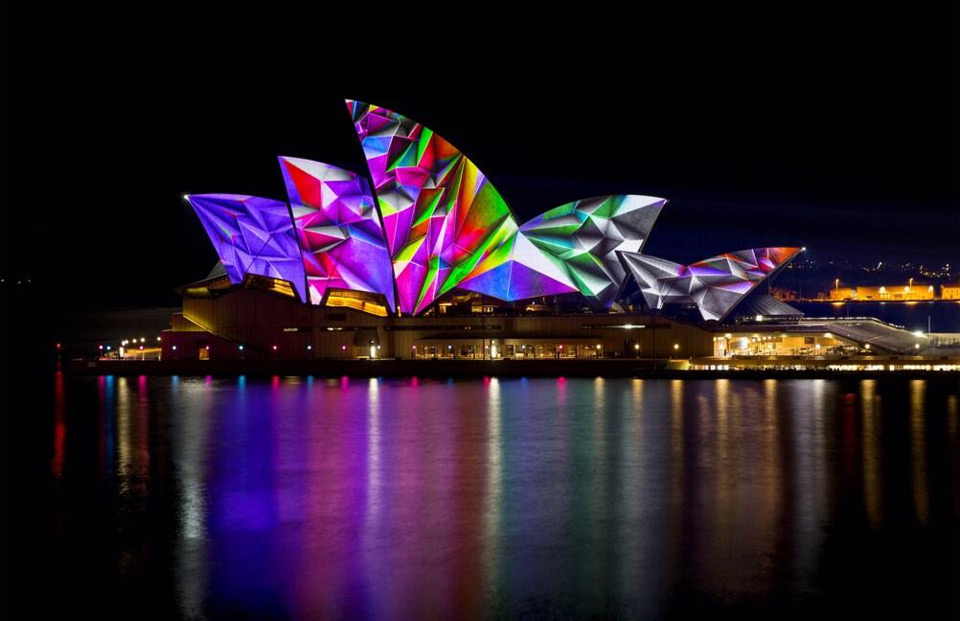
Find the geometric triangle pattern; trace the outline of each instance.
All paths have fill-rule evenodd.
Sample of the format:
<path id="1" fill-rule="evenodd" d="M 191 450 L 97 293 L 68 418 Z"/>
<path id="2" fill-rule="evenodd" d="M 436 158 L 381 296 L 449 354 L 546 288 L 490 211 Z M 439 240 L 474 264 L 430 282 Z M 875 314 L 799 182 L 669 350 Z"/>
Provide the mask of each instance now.
<path id="1" fill-rule="evenodd" d="M 451 144 L 421 124 L 385 108 L 353 100 L 346 100 L 373 182 L 397 285 L 399 307 L 402 312 L 418 314 L 424 311 L 442 294 L 452 289 L 495 249 L 492 240 L 502 238 L 506 230 L 516 230 L 517 223 L 502 197 L 476 166 Z"/>
<path id="2" fill-rule="evenodd" d="M 370 170 L 396 279 L 400 310 L 405 313 L 421 313 L 441 295 L 452 289 L 495 248 L 491 240 L 503 238 L 504 228 L 515 231 L 517 223 L 500 194 L 474 164 L 448 142 L 419 123 L 388 109 L 348 99 L 347 105 Z"/>
<path id="3" fill-rule="evenodd" d="M 302 261 L 310 303 L 320 305 L 328 288 L 336 288 L 377 293 L 386 296 L 387 308 L 394 309 L 395 301 L 392 266 L 379 216 L 367 181 L 354 173 L 327 164 L 299 158 L 280 156 L 279 161 L 287 191 L 294 224 L 302 251 Z"/>
<path id="4" fill-rule="evenodd" d="M 631 195 L 605 196 L 568 203 L 540 215 L 517 229 L 517 220 L 492 184 L 459 150 L 428 128 L 389 109 L 348 99 L 347 104 L 371 174 L 394 267 L 401 312 L 419 314 L 441 295 L 456 287 L 511 301 L 557 293 L 580 292 L 593 307 L 610 307 L 627 275 L 616 255 L 617 250 L 640 251 L 666 201 L 660 198 Z M 518 266 L 502 266 L 500 262 L 519 262 Z"/>
<path id="5" fill-rule="evenodd" d="M 458 288 L 480 293 L 507 301 L 521 300 L 540 296 L 576 292 L 577 288 L 570 278 L 561 260 L 541 250 L 521 231 L 515 231 L 507 240 L 491 253 L 462 281 L 458 284 Z"/>
<path id="6" fill-rule="evenodd" d="M 186 197 L 198 216 L 216 250 L 225 271 L 232 283 L 240 284 L 246 274 L 265 276 L 290 281 L 302 302 L 307 300 L 304 276 L 304 268 L 299 246 L 287 204 L 281 201 L 244 195 L 222 194 L 199 194 Z"/>
<path id="7" fill-rule="evenodd" d="M 636 281 L 647 305 L 660 310 L 666 304 L 695 304 L 705 320 L 721 321 L 758 285 L 791 261 L 802 250 L 799 248 L 776 247 L 743 250 L 719 255 L 686 266 L 639 253 L 621 251 L 617 253 Z"/>
<path id="8" fill-rule="evenodd" d="M 667 200 L 660 198 L 636 195 L 611 195 L 580 200 L 560 206 L 532 219 L 519 228 L 539 248 L 561 260 L 572 282 L 591 305 L 600 308 L 607 308 L 614 302 L 627 274 L 616 254 L 617 251 L 640 252 Z"/>

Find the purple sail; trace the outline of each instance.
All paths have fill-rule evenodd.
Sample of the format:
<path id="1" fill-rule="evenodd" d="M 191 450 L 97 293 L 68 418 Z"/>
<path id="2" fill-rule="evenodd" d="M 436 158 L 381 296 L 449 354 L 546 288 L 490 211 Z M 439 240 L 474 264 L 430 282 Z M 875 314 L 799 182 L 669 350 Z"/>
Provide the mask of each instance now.
<path id="1" fill-rule="evenodd" d="M 304 269 L 300 248 L 287 203 L 279 201 L 245 195 L 223 194 L 199 194 L 186 197 L 197 214 L 218 254 L 228 276 L 233 283 L 241 283 L 247 274 L 276 278 L 290 282 L 302 302 L 307 299 Z"/>

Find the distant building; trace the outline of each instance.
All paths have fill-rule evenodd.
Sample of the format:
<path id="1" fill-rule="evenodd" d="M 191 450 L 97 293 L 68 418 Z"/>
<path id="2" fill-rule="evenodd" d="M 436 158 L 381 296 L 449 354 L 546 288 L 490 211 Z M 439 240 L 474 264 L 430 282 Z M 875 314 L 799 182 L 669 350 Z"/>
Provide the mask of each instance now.
<path id="1" fill-rule="evenodd" d="M 935 299 L 935 291 L 932 285 L 921 284 L 905 285 L 881 286 L 877 287 L 869 286 L 863 286 L 857 287 L 854 299 L 861 301 L 910 301 L 931 300 Z"/>
<path id="2" fill-rule="evenodd" d="M 857 289 L 849 287 L 843 287 L 841 288 L 834 288 L 829 291 L 829 299 L 833 301 L 857 299 Z"/>
<path id="3" fill-rule="evenodd" d="M 948 300 L 960 300 L 960 282 L 955 284 L 945 284 L 941 285 L 941 299 Z"/>

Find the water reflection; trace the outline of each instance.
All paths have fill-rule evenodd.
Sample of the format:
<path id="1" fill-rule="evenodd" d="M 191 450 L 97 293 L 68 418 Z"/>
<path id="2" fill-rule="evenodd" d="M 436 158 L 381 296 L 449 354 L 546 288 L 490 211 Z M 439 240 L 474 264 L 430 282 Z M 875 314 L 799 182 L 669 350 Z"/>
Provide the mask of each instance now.
<path id="1" fill-rule="evenodd" d="M 917 379 L 910 382 L 910 427 L 912 478 L 914 502 L 917 521 L 921 523 L 926 523 L 929 517 L 929 504 L 927 482 L 926 438 L 925 421 L 925 394 L 926 384 L 925 380 Z"/>
<path id="2" fill-rule="evenodd" d="M 888 389 L 871 379 L 848 385 L 825 381 L 539 379 L 459 381 L 322 378 L 94 378 L 89 391 L 55 377 L 51 475 L 66 482 L 82 468 L 95 468 L 102 495 L 113 495 L 121 527 L 147 528 L 149 544 L 121 539 L 114 566 L 129 580 L 169 572 L 172 595 L 180 615 L 387 618 L 506 616 L 652 616 L 689 611 L 692 602 L 752 605 L 812 597 L 830 586 L 829 533 L 858 523 L 874 534 L 897 526 L 889 507 L 908 506 L 912 528 L 957 522 L 957 386 L 933 391 L 924 380 Z M 86 437 L 71 414 L 88 410 L 98 413 L 92 428 L 98 460 L 66 460 Z M 950 464 L 950 476 L 938 475 L 934 464 Z M 169 567 L 165 562 L 155 549 L 170 549 Z M 858 567 L 853 551 L 840 561 Z M 168 522 L 158 509 L 172 504 Z"/>
<path id="3" fill-rule="evenodd" d="M 866 379 L 861 382 L 860 398 L 863 419 L 861 444 L 863 453 L 863 461 L 864 497 L 866 513 L 871 526 L 875 528 L 880 525 L 882 514 L 882 495 L 881 448 L 880 399 L 876 394 L 876 379 Z"/>
<path id="4" fill-rule="evenodd" d="M 54 405 L 53 409 L 54 417 L 53 450 L 53 456 L 51 467 L 53 476 L 58 479 L 62 476 L 66 436 L 66 404 L 64 390 L 64 381 L 63 372 L 59 369 L 55 372 L 54 385 Z"/>

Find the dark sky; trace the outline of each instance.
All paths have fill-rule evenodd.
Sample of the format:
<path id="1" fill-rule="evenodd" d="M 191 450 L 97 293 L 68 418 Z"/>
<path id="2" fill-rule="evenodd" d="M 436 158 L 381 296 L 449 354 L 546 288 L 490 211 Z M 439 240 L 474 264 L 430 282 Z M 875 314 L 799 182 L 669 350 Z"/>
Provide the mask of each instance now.
<path id="1" fill-rule="evenodd" d="M 365 164 L 342 101 L 347 96 L 391 107 L 431 127 L 467 154 L 489 177 L 522 220 L 566 201 L 612 192 L 652 194 L 671 199 L 651 237 L 646 251 L 684 263 L 728 250 L 767 245 L 807 245 L 813 258 L 960 263 L 958 8 L 943 5 L 939 11 L 825 8 L 793 13 L 724 8 L 703 12 L 570 15 L 558 21 L 469 13 L 445 23 L 410 10 L 343 9 L 341 13 L 227 16 L 190 12 L 126 14 L 78 12 L 51 19 L 49 7 L 21 14 L 5 3 L 0 20 L 0 234 L 0 270 L 5 278 L 28 275 L 68 295 L 106 295 L 114 300 L 143 300 L 205 275 L 216 257 L 182 193 L 227 192 L 284 197 L 276 154 L 313 158 L 365 173 Z"/>

